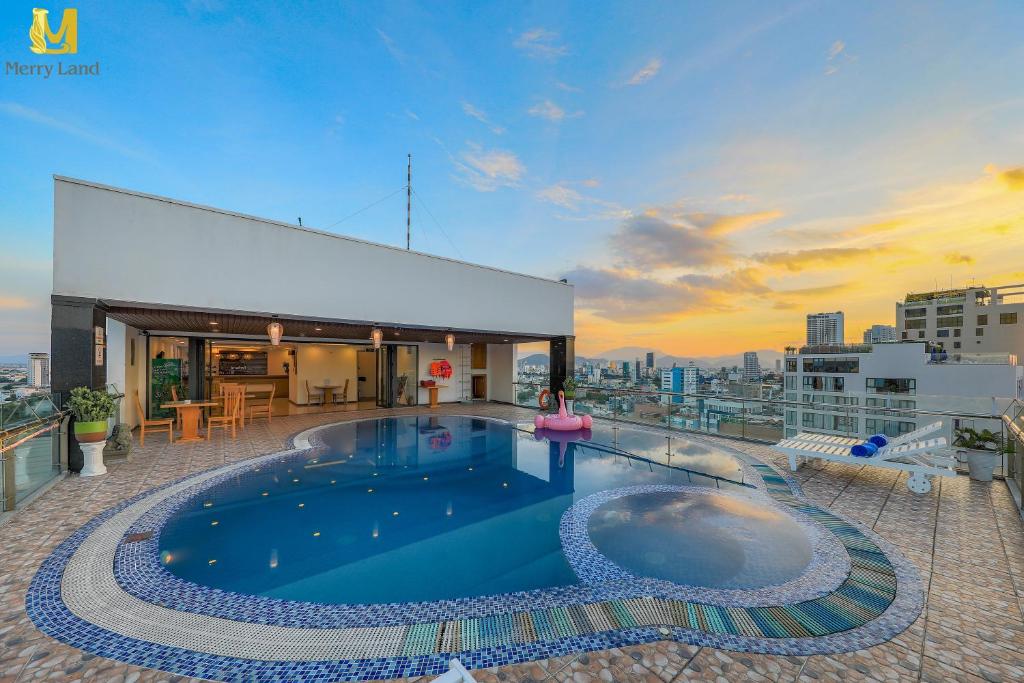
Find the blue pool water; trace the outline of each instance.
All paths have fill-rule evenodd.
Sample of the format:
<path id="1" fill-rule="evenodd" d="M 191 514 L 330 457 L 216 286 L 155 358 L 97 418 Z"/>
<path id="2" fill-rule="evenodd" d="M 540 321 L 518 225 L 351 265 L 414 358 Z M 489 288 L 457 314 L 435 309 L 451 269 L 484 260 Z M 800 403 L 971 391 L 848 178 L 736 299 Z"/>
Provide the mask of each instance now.
<path id="1" fill-rule="evenodd" d="M 494 594 L 572 584 L 578 581 L 560 551 L 559 524 L 563 512 L 579 499 L 599 491 L 643 484 L 689 484 L 716 486 L 742 492 L 749 489 L 714 480 L 709 475 L 742 480 L 740 464 L 727 452 L 673 436 L 669 460 L 666 437 L 637 429 L 596 426 L 590 442 L 562 445 L 532 435 L 532 426 L 455 416 L 381 418 L 336 425 L 319 432 L 314 450 L 276 459 L 212 487 L 171 516 L 160 534 L 160 548 L 167 570 L 184 579 L 220 589 L 277 598 L 339 604 L 423 601 Z"/>

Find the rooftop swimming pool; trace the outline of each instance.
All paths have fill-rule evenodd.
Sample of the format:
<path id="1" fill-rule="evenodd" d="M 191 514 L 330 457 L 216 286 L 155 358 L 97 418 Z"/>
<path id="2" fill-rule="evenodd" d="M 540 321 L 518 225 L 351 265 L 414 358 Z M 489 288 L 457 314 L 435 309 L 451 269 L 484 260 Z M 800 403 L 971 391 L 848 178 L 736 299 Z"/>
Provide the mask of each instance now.
<path id="1" fill-rule="evenodd" d="M 472 417 L 385 417 L 334 425 L 316 433 L 313 450 L 281 457 L 209 488 L 173 514 L 160 533 L 159 546 L 165 568 L 182 579 L 224 590 L 282 599 L 338 604 L 416 602 L 489 595 L 576 584 L 578 579 L 563 554 L 558 528 L 564 511 L 589 494 L 622 487 L 656 484 L 690 484 L 745 491 L 741 463 L 726 451 L 683 439 L 630 428 L 595 427 L 588 439 L 564 444 L 532 433 L 532 426 Z M 777 574 L 774 563 L 791 568 L 809 559 L 809 552 L 790 553 L 784 545 L 757 543 L 757 536 L 774 539 L 793 529 L 771 534 L 784 515 L 769 515 L 755 502 L 723 509 L 722 504 L 704 501 L 662 509 L 658 520 L 636 509 L 637 521 L 623 529 L 621 509 L 615 530 L 603 524 L 598 535 L 625 560 L 631 555 L 628 529 L 642 523 L 658 532 L 644 538 L 645 550 L 631 568 L 639 574 L 709 586 L 732 585 L 725 577 L 737 577 L 741 586 L 762 585 Z M 770 547 L 783 548 L 774 559 Z"/>

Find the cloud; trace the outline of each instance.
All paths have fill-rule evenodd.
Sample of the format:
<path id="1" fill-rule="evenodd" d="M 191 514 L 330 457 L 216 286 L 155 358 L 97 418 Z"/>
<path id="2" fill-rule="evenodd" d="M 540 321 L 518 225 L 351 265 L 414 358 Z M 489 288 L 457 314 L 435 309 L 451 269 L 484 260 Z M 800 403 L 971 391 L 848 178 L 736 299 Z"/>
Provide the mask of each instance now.
<path id="1" fill-rule="evenodd" d="M 659 58 L 653 58 L 644 66 L 630 77 L 626 83 L 627 85 L 634 86 L 645 83 L 655 77 L 662 67 L 662 60 Z"/>
<path id="2" fill-rule="evenodd" d="M 762 223 L 773 221 L 783 215 L 781 211 L 773 210 L 741 214 L 695 213 L 682 214 L 678 217 L 682 221 L 700 229 L 710 235 L 722 235 L 742 231 Z"/>
<path id="3" fill-rule="evenodd" d="M 1024 190 L 1024 166 L 1010 168 L 1001 170 L 991 164 L 985 167 L 986 172 L 992 175 L 1009 189 L 1015 191 Z"/>
<path id="4" fill-rule="evenodd" d="M 527 111 L 532 116 L 544 118 L 555 122 L 559 122 L 566 118 L 576 118 L 583 115 L 583 111 L 577 111 L 572 113 L 568 113 L 562 108 L 550 100 L 547 99 L 536 104 Z"/>
<path id="5" fill-rule="evenodd" d="M 595 315 L 614 321 L 631 323 L 648 322 L 665 322 L 687 316 L 736 310 L 738 303 L 750 300 L 737 295 L 759 296 L 770 291 L 753 270 L 744 269 L 728 272 L 718 276 L 695 274 L 664 280 L 646 276 L 639 276 L 624 270 L 580 266 L 562 276 L 572 284 L 581 307 L 593 311 Z"/>
<path id="6" fill-rule="evenodd" d="M 22 310 L 34 308 L 35 306 L 31 301 L 23 297 L 0 294 L 0 310 Z"/>
<path id="7" fill-rule="evenodd" d="M 525 167 L 514 152 L 497 149 L 484 149 L 479 145 L 471 143 L 455 162 L 457 168 L 461 175 L 461 180 L 478 191 L 489 192 L 503 186 L 511 187 L 516 185 L 525 172 Z"/>
<path id="8" fill-rule="evenodd" d="M 562 180 L 555 184 L 541 189 L 536 194 L 537 198 L 541 200 L 569 210 L 574 213 L 567 215 L 557 215 L 561 220 L 581 221 L 597 221 L 613 219 L 620 219 L 630 216 L 630 212 L 617 203 L 581 193 L 576 187 L 594 188 L 600 184 L 594 178 L 576 181 Z M 586 208 L 589 212 L 585 215 L 577 213 Z"/>
<path id="9" fill-rule="evenodd" d="M 846 50 L 846 44 L 841 40 L 836 40 L 830 47 L 827 53 L 827 58 L 824 71 L 825 75 L 832 75 L 836 73 L 840 70 L 841 66 L 851 62 L 856 61 L 856 57 L 849 54 Z"/>
<path id="10" fill-rule="evenodd" d="M 778 266 L 794 272 L 811 269 L 828 268 L 880 255 L 887 252 L 889 248 L 883 245 L 869 248 L 851 247 L 833 247 L 802 250 L 761 253 L 754 254 L 752 258 L 757 261 L 770 266 Z"/>
<path id="11" fill-rule="evenodd" d="M 727 262 L 732 258 L 724 242 L 697 228 L 678 222 L 672 222 L 656 215 L 642 214 L 632 216 L 623 221 L 616 232 L 610 238 L 611 248 L 625 265 L 642 269 L 669 268 L 684 266 L 705 266 Z"/>
<path id="12" fill-rule="evenodd" d="M 568 92 L 575 93 L 582 92 L 582 88 L 575 86 L 569 84 L 562 81 L 555 81 L 555 87 L 563 91 Z"/>
<path id="13" fill-rule="evenodd" d="M 404 64 L 407 58 L 404 52 L 398 48 L 394 40 L 382 30 L 377 27 L 376 31 L 388 52 L 397 63 Z"/>
<path id="14" fill-rule="evenodd" d="M 406 109 L 404 113 L 410 119 L 415 121 L 419 121 L 420 117 L 414 112 L 412 110 Z"/>
<path id="15" fill-rule="evenodd" d="M 55 118 L 36 110 L 14 102 L 0 102 L 0 112 L 62 132 L 95 145 L 106 148 L 125 156 L 141 160 L 150 160 L 149 156 L 136 148 L 128 146 L 97 133 L 87 128 L 67 120 Z"/>
<path id="16" fill-rule="evenodd" d="M 963 253 L 953 252 L 945 255 L 944 258 L 945 262 L 952 265 L 973 265 L 975 261 L 974 257 Z"/>
<path id="17" fill-rule="evenodd" d="M 575 211 L 579 209 L 580 204 L 584 201 L 584 197 L 577 191 L 562 184 L 557 184 L 544 188 L 537 192 L 537 197 L 547 202 Z"/>
<path id="18" fill-rule="evenodd" d="M 484 124 L 495 134 L 499 135 L 503 134 L 507 129 L 490 121 L 486 114 L 481 110 L 469 102 L 463 101 L 461 104 L 463 112 L 468 116 L 477 120 Z"/>
<path id="19" fill-rule="evenodd" d="M 555 60 L 568 54 L 568 48 L 559 42 L 559 35 L 555 32 L 538 27 L 526 31 L 519 35 L 513 43 L 516 48 L 533 58 Z"/>

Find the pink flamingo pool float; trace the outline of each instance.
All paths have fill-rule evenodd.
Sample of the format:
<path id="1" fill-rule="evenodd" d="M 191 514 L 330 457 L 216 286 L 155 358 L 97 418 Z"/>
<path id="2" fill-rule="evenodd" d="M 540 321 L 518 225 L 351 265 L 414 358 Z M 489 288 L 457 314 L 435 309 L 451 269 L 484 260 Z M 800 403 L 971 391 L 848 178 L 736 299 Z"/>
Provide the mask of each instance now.
<path id="1" fill-rule="evenodd" d="M 560 390 L 558 393 L 559 405 L 559 411 L 557 415 L 550 415 L 538 414 L 535 418 L 534 423 L 536 428 L 548 429 L 558 431 L 577 431 L 583 429 L 588 429 L 592 427 L 592 417 L 588 415 L 577 416 L 569 413 L 566 408 L 564 397 L 564 392 Z"/>

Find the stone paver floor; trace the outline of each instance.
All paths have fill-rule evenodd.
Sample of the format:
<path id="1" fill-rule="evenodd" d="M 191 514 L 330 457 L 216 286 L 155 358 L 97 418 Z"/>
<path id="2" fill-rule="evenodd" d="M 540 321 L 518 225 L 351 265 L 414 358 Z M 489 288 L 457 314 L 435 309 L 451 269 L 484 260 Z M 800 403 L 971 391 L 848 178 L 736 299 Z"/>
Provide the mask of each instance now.
<path id="1" fill-rule="evenodd" d="M 895 545 L 917 565 L 928 592 L 925 610 L 915 624 L 888 643 L 860 651 L 827 656 L 789 657 L 741 653 L 671 642 L 629 647 L 473 672 L 479 683 L 542 681 L 585 683 L 592 681 L 854 681 L 1023 681 L 1024 669 L 1024 527 L 1003 482 L 977 483 L 963 477 L 936 479 L 931 493 L 917 497 L 905 488 L 905 476 L 895 471 L 836 463 L 804 465 L 795 475 L 813 501 L 863 522 Z M 0 527 L 0 683 L 31 681 L 181 681 L 185 678 L 96 657 L 54 640 L 35 629 L 24 611 L 24 595 L 38 565 L 70 533 L 96 514 L 126 498 L 193 472 L 282 449 L 287 436 L 310 427 L 342 419 L 400 414 L 470 413 L 528 420 L 534 412 L 493 403 L 439 408 L 293 416 L 245 427 L 237 441 L 218 435 L 209 443 L 168 445 L 162 436 L 151 437 L 143 450 L 137 447 L 131 462 L 110 465 L 108 476 L 91 479 L 66 477 Z M 766 446 L 730 441 L 723 444 L 743 450 L 782 469 L 786 463 Z"/>

